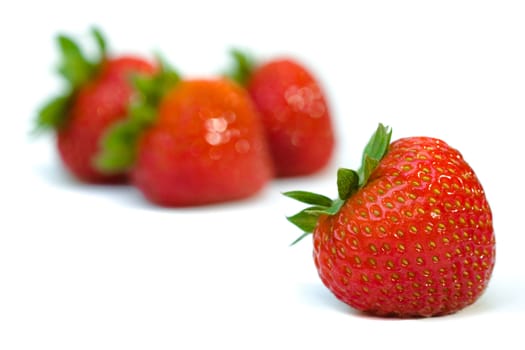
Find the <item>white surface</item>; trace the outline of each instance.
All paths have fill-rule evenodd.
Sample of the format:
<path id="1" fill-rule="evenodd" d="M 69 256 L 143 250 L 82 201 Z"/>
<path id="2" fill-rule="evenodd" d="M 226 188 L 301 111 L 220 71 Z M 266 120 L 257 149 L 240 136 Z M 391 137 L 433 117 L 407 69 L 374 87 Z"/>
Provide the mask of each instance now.
<path id="1" fill-rule="evenodd" d="M 523 215 L 523 142 L 519 123 L 525 115 L 525 5 L 520 1 L 317 1 L 310 5 L 269 0 L 257 3 L 229 1 L 142 2 L 130 5 L 119 2 L 16 1 L 0 10 L 1 127 L 0 236 L 0 349 L 212 349 L 345 348 L 389 346 L 406 349 L 493 345 L 522 350 L 525 315 L 525 291 Z M 61 87 L 51 69 L 58 62 L 53 36 L 60 30 L 88 40 L 88 28 L 95 23 L 102 27 L 115 53 L 161 51 L 172 63 L 189 76 L 208 76 L 226 67 L 229 46 L 247 47 L 264 58 L 290 52 L 311 67 L 327 89 L 338 129 L 338 152 L 331 169 L 316 177 L 274 182 L 257 197 L 244 202 L 193 209 L 163 209 L 150 205 L 131 187 L 89 187 L 75 183 L 61 170 L 50 137 L 33 140 L 28 136 L 35 110 Z M 335 196 L 334 170 L 338 165 L 356 167 L 364 143 L 379 121 L 394 127 L 394 137 L 425 135 L 439 137 L 460 150 L 481 179 L 493 210 L 497 241 L 497 264 L 487 292 L 476 304 L 450 317 L 413 320 L 378 319 L 357 313 L 336 300 L 319 281 L 311 257 L 311 243 L 307 240 L 292 248 L 287 245 L 300 233 L 283 218 L 301 207 L 279 193 L 291 189 L 317 190 Z"/>

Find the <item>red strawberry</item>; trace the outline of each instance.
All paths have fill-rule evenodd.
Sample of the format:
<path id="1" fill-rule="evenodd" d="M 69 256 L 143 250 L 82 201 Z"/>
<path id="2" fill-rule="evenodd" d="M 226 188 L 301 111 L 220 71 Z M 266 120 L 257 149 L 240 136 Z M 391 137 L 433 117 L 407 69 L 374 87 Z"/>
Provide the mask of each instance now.
<path id="1" fill-rule="evenodd" d="M 37 122 L 40 129 L 55 129 L 58 150 L 63 163 L 68 170 L 81 181 L 93 183 L 100 183 L 121 181 L 126 178 L 121 173 L 108 176 L 95 169 L 93 159 L 99 148 L 100 139 L 105 130 L 116 121 L 125 117 L 127 110 L 127 106 L 133 94 L 132 86 L 130 82 L 131 74 L 142 73 L 153 73 L 154 69 L 153 65 L 143 59 L 131 56 L 107 57 L 105 41 L 96 29 L 93 33 L 99 46 L 100 56 L 97 62 L 92 62 L 85 57 L 76 43 L 71 39 L 65 36 L 59 36 L 58 40 L 63 56 L 60 72 L 68 83 L 67 90 L 64 94 L 52 100 L 40 111 Z"/>
<path id="2" fill-rule="evenodd" d="M 338 298 L 356 309 L 380 315 L 393 315 L 401 317 L 442 315 L 453 313 L 475 302 L 487 287 L 495 262 L 495 241 L 490 208 L 479 180 L 459 152 L 440 140 L 427 137 L 411 137 L 398 140 L 389 145 L 391 132 L 381 124 L 366 148 L 361 169 L 357 172 L 341 168 L 338 173 L 339 198 L 333 201 L 326 197 L 306 192 L 288 192 L 287 196 L 315 205 L 288 219 L 307 232 L 313 232 L 314 260 L 321 280 Z"/>
<path id="3" fill-rule="evenodd" d="M 245 85 L 261 114 L 275 167 L 277 176 L 286 177 L 312 174 L 320 170 L 328 164 L 332 156 L 334 148 L 334 133 L 329 108 L 323 90 L 310 71 L 295 60 L 286 58 L 270 60 L 257 66 L 249 57 L 235 50 L 233 54 L 237 64 L 235 69 L 228 76 Z"/>
<path id="4" fill-rule="evenodd" d="M 128 120 L 116 126 L 107 136 L 105 148 L 99 159 L 99 166 L 107 171 L 129 167 L 133 182 L 150 201 L 165 206 L 189 206 L 228 201 L 248 197 L 259 191 L 273 177 L 271 163 L 260 120 L 250 98 L 242 87 L 227 79 L 191 80 L 179 80 L 178 76 L 164 67 L 163 71 L 151 79 L 137 81 L 145 99 L 142 104 L 134 107 Z"/>

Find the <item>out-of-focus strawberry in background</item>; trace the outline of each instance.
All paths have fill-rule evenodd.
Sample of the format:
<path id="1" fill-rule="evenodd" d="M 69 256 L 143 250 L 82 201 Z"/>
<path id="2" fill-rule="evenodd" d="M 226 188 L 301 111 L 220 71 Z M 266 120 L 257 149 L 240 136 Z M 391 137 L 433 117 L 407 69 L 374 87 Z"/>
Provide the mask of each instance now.
<path id="1" fill-rule="evenodd" d="M 443 348 L 453 339 L 457 346 L 520 346 L 520 322 L 525 315 L 525 276 L 519 264 L 524 239 L 520 233 L 520 204 L 525 192 L 516 179 L 524 172 L 521 156 L 521 130 L 516 124 L 525 114 L 525 21 L 525 4 L 519 1 L 466 1 L 286 2 L 269 0 L 264 2 L 212 1 L 127 3 L 94 1 L 84 4 L 61 1 L 32 2 L 19 0 L 0 11 L 2 82 L 0 86 L 3 120 L 0 138 L 2 160 L 0 246 L 0 349 L 97 349 L 250 348 L 370 346 L 370 338 L 380 347 L 405 338 L 404 349 L 419 348 L 423 342 L 430 348 Z M 36 136 L 30 133 L 37 113 L 45 101 L 64 90 L 54 71 L 60 59 L 54 38 L 60 33 L 70 34 L 87 46 L 86 51 L 96 56 L 96 44 L 90 41 L 89 29 L 96 24 L 107 36 L 113 54 L 136 54 L 153 60 L 157 51 L 188 78 L 205 78 L 220 74 L 230 64 L 229 49 L 241 48 L 263 61 L 278 57 L 296 58 L 316 76 L 330 107 L 336 143 L 333 157 L 327 167 L 316 175 L 275 180 L 260 193 L 242 201 L 196 208 L 168 209 L 149 204 L 133 186 L 84 186 L 72 178 L 61 166 L 51 134 Z M 357 167 L 363 146 L 379 122 L 393 126 L 395 138 L 420 135 L 440 138 L 462 153 L 482 183 L 493 212 L 497 251 L 494 273 L 486 291 L 475 304 L 452 316 L 400 321 L 366 317 L 335 299 L 321 284 L 313 266 L 311 241 L 292 248 L 287 247 L 298 233 L 284 218 L 302 208 L 280 194 L 298 188 L 337 196 L 333 174 L 336 166 Z M 499 335 L 492 332 L 494 323 L 499 325 Z"/>

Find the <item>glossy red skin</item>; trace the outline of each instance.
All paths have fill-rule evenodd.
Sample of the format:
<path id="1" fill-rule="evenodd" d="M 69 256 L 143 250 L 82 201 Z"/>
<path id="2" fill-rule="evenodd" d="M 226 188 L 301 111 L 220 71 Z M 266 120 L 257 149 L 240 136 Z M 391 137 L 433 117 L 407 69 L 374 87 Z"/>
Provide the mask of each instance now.
<path id="1" fill-rule="evenodd" d="M 232 82 L 225 80 L 188 80 L 180 83 L 164 97 L 159 106 L 158 118 L 156 124 L 145 132 L 139 141 L 136 163 L 132 172 L 133 182 L 151 202 L 164 206 L 193 206 L 234 200 L 249 197 L 261 190 L 273 176 L 273 171 L 270 157 L 259 116 L 251 100 L 244 89 Z"/>
<path id="2" fill-rule="evenodd" d="M 247 88 L 262 116 L 276 171 L 276 176 L 285 177 L 308 175 L 319 171 L 328 164 L 333 154 L 335 139 L 330 113 L 326 99 L 321 88 L 310 72 L 301 65 L 292 60 L 284 59 L 271 61 L 256 68 L 247 83 Z"/>
<path id="3" fill-rule="evenodd" d="M 371 177 L 366 187 L 350 198 L 335 216 L 322 216 L 314 233 L 314 259 L 322 281 L 340 300 L 359 310 L 381 315 L 393 315 L 402 317 L 443 315 L 453 313 L 475 302 L 487 287 L 495 261 L 495 242 L 491 211 L 482 187 L 473 171 L 458 152 L 441 141 L 429 138 L 409 138 L 399 140 L 391 145 L 389 151 Z"/>
<path id="4" fill-rule="evenodd" d="M 89 183 L 110 183 L 121 182 L 126 179 L 125 174 L 118 174 L 108 175 L 100 172 L 93 166 L 93 158 L 98 153 L 102 136 L 109 126 L 125 117 L 128 104 L 133 93 L 133 89 L 130 82 L 130 74 L 135 73 L 152 73 L 156 70 L 153 65 L 146 61 L 135 57 L 124 56 L 108 60 L 103 66 L 100 74 L 84 86 L 80 88 L 75 97 L 68 116 L 66 125 L 58 130 L 57 137 L 57 144 L 60 156 L 67 169 L 79 180 Z"/>

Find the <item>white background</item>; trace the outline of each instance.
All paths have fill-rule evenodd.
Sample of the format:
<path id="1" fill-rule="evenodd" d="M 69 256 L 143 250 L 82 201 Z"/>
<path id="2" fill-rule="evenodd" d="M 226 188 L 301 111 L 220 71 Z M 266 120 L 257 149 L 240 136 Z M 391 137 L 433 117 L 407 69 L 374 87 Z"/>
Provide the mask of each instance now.
<path id="1" fill-rule="evenodd" d="M 499 346 L 524 349 L 525 293 L 523 204 L 525 199 L 522 120 L 525 115 L 525 4 L 521 1 L 272 1 L 146 1 L 131 3 L 116 1 L 19 1 L 0 4 L 0 143 L 0 349 L 271 349 L 384 347 L 411 349 L 422 348 Z M 257 196 L 242 202 L 191 209 L 164 209 L 150 205 L 131 186 L 105 187 L 80 185 L 65 174 L 57 159 L 51 136 L 29 137 L 36 110 L 62 87 L 53 70 L 58 60 L 54 36 L 59 32 L 69 33 L 91 46 L 88 30 L 95 23 L 106 33 L 113 53 L 162 54 L 187 77 L 211 77 L 228 66 L 227 50 L 233 46 L 249 49 L 263 59 L 288 54 L 298 58 L 313 70 L 327 91 L 338 133 L 338 150 L 330 169 L 315 177 L 275 181 Z M 335 299 L 322 285 L 314 268 L 309 239 L 294 247 L 287 246 L 301 233 L 284 219 L 301 207 L 279 193 L 295 189 L 320 191 L 335 197 L 335 170 L 338 166 L 357 167 L 362 148 L 379 121 L 394 127 L 394 139 L 418 134 L 439 137 L 460 150 L 482 181 L 493 211 L 497 242 L 497 263 L 489 288 L 476 304 L 452 316 L 413 320 L 382 319 L 361 315 Z"/>

